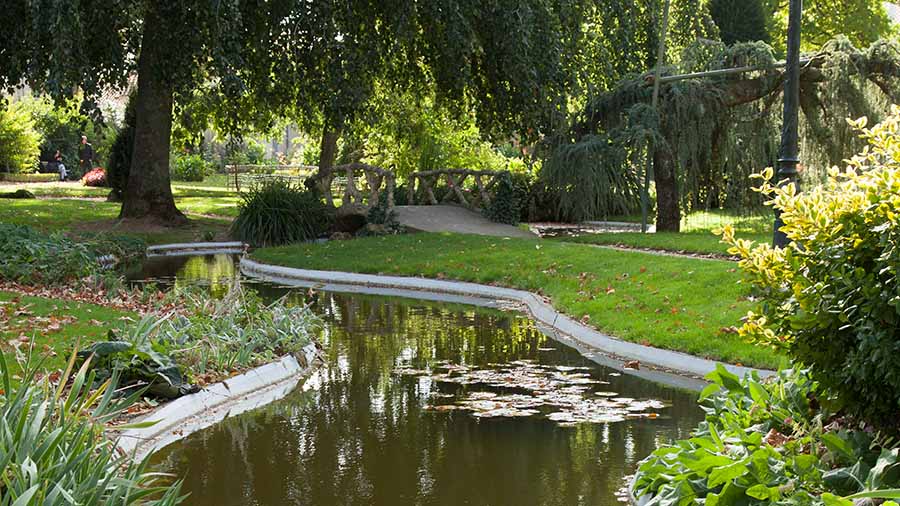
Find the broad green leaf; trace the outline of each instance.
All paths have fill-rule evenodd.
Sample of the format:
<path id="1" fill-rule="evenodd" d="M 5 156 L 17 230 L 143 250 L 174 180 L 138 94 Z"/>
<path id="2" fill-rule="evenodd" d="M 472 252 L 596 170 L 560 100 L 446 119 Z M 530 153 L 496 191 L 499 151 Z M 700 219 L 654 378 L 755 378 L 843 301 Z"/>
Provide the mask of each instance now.
<path id="1" fill-rule="evenodd" d="M 714 469 L 710 473 L 707 484 L 708 488 L 713 488 L 737 478 L 743 475 L 747 472 L 747 465 L 743 462 L 736 462 L 736 463 L 726 466 Z"/>

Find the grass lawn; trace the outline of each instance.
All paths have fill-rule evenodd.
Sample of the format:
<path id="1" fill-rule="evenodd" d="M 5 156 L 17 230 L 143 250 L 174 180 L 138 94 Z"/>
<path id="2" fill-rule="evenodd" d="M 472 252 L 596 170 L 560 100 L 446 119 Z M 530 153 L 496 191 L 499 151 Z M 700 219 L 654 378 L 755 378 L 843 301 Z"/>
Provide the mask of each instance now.
<path id="1" fill-rule="evenodd" d="M 632 232 L 586 234 L 576 237 L 561 237 L 556 240 L 586 244 L 609 245 L 636 248 L 645 248 L 676 252 L 727 255 L 728 246 L 720 242 L 719 237 L 713 231 L 727 224 L 734 227 L 738 238 L 748 239 L 758 242 L 772 242 L 772 215 L 764 214 L 757 216 L 736 216 L 724 212 L 710 211 L 701 211 L 683 217 L 681 233 L 660 232 L 651 234 Z"/>
<path id="2" fill-rule="evenodd" d="M 109 329 L 120 328 L 128 323 L 128 319 L 139 319 L 135 313 L 89 304 L 21 295 L 0 290 L 0 347 L 5 355 L 11 360 L 13 343 L 17 343 L 23 353 L 27 351 L 28 344 L 33 338 L 36 352 L 46 358 L 42 368 L 49 371 L 64 368 L 66 360 L 70 357 L 75 344 L 80 341 L 82 347 L 95 341 L 105 339 Z"/>
<path id="3" fill-rule="evenodd" d="M 237 216 L 240 199 L 239 195 L 235 192 L 226 188 L 221 175 L 209 176 L 204 182 L 191 183 L 173 182 L 172 187 L 177 207 L 187 213 L 218 216 L 233 218 Z M 77 182 L 53 182 L 49 183 L 27 183 L 5 184 L 0 185 L 0 192 L 11 192 L 21 189 L 26 189 L 42 200 L 84 198 L 105 199 L 109 193 L 109 188 L 96 188 L 84 186 Z"/>
<path id="4" fill-rule="evenodd" d="M 575 237 L 562 237 L 556 240 L 586 244 L 609 245 L 636 248 L 654 249 L 675 252 L 726 255 L 729 246 L 721 242 L 718 236 L 708 232 L 666 233 L 643 234 L 639 232 L 585 234 Z M 750 239 L 759 242 L 771 242 L 771 234 L 751 233 L 737 233 L 738 238 Z"/>
<path id="5" fill-rule="evenodd" d="M 513 287 L 542 293 L 551 298 L 555 307 L 612 335 L 627 340 L 685 352 L 704 357 L 752 366 L 777 367 L 783 362 L 773 351 L 744 343 L 731 329 L 752 305 L 745 299 L 745 288 L 739 284 L 740 276 L 733 262 L 649 255 L 645 253 L 608 250 L 557 241 L 514 239 L 453 234 L 427 234 L 423 233 L 261 249 L 252 254 L 261 261 L 293 267 L 453 279 Z"/>
<path id="6" fill-rule="evenodd" d="M 190 226 L 178 228 L 167 228 L 159 227 L 136 229 L 125 224 L 119 227 L 116 220 L 121 204 L 107 202 L 61 199 L 5 199 L 0 206 L 0 222 L 27 225 L 46 231 L 65 231 L 76 235 L 80 232 L 108 231 L 112 233 L 139 237 L 152 244 L 201 240 L 209 234 L 222 238 L 227 232 L 231 220 L 220 218 L 195 217 Z"/>

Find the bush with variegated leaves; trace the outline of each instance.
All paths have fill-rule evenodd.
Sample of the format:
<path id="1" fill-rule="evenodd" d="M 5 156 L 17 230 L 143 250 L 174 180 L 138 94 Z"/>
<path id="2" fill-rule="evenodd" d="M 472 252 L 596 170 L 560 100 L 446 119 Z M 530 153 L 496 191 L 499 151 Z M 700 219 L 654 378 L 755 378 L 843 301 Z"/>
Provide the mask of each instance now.
<path id="1" fill-rule="evenodd" d="M 763 345 L 782 349 L 795 361 L 806 366 L 831 395 L 836 407 L 888 430 L 900 429 L 900 285 L 897 278 L 900 267 L 900 108 L 896 107 L 885 121 L 867 130 L 865 118 L 852 122 L 869 144 L 844 170 L 833 169 L 826 184 L 797 193 L 792 186 L 778 186 L 770 169 L 760 175 L 764 181 L 759 190 L 771 196 L 770 204 L 782 213 L 785 234 L 793 242 L 784 249 L 737 239 L 730 227 L 723 230 L 724 241 L 732 245 L 730 252 L 741 257 L 740 266 L 760 296 L 760 307 L 749 315 L 740 331 L 742 335 Z"/>

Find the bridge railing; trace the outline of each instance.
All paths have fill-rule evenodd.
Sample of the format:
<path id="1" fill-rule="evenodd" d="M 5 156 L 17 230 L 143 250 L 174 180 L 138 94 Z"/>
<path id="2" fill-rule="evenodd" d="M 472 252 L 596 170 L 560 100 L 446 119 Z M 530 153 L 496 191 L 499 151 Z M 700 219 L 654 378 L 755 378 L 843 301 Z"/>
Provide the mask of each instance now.
<path id="1" fill-rule="evenodd" d="M 394 208 L 394 192 L 396 185 L 396 177 L 393 171 L 363 163 L 357 162 L 332 167 L 330 171 L 315 176 L 316 183 L 323 194 L 328 205 L 333 206 L 336 192 L 341 202 L 341 207 L 348 207 L 370 209 L 379 203 L 382 193 L 386 193 L 386 204 L 388 212 Z"/>
<path id="2" fill-rule="evenodd" d="M 437 169 L 412 173 L 409 177 L 407 193 L 407 197 L 409 205 L 435 205 L 447 203 L 457 203 L 469 208 L 476 209 L 489 205 L 492 199 L 492 191 L 505 171 L 483 171 L 464 169 Z M 472 178 L 474 185 L 466 186 L 468 178 Z M 442 184 L 446 186 L 446 190 L 440 192 Z"/>

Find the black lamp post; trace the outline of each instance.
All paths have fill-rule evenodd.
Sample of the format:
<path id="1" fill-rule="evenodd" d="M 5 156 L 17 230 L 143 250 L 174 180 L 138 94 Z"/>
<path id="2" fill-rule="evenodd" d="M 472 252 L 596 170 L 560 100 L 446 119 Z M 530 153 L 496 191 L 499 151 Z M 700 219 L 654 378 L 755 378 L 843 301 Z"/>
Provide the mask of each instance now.
<path id="1" fill-rule="evenodd" d="M 790 0 L 787 36 L 787 49 L 784 88 L 784 99 L 783 122 L 776 178 L 779 183 L 792 184 L 799 190 L 798 172 L 797 168 L 799 161 L 799 143 L 798 136 L 800 76 L 799 71 L 802 0 Z M 780 229 L 783 224 L 780 211 L 776 210 L 773 241 L 774 247 L 786 247 L 790 242 L 787 237 Z"/>

